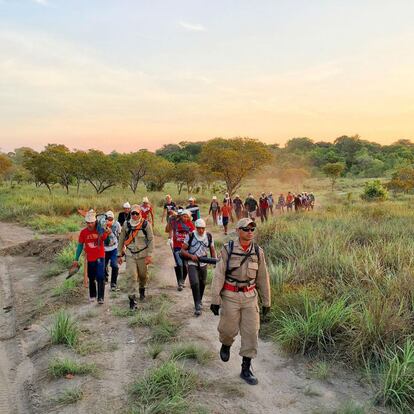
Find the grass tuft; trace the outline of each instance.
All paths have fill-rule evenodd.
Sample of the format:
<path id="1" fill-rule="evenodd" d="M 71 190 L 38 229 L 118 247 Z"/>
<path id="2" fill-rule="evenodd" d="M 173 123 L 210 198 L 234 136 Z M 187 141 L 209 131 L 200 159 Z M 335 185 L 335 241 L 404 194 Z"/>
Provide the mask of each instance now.
<path id="1" fill-rule="evenodd" d="M 79 338 L 79 329 L 76 323 L 72 318 L 65 310 L 60 310 L 55 316 L 50 332 L 52 343 L 57 344 L 64 344 L 73 347 L 77 345 Z"/>
<path id="2" fill-rule="evenodd" d="M 181 344 L 176 346 L 173 350 L 171 354 L 171 359 L 176 360 L 187 359 L 196 360 L 199 364 L 203 365 L 213 358 L 212 352 L 194 343 L 189 343 L 187 344 Z"/>
<path id="3" fill-rule="evenodd" d="M 195 374 L 186 371 L 174 361 L 168 361 L 148 371 L 145 376 L 134 383 L 131 388 L 131 395 L 133 402 L 133 413 L 146 413 L 159 414 L 163 413 L 180 414 L 189 410 L 193 406 L 190 394 L 198 386 L 198 380 Z"/>
<path id="4" fill-rule="evenodd" d="M 88 364 L 82 363 L 72 360 L 68 358 L 54 358 L 49 364 L 48 370 L 49 374 L 56 378 L 65 376 L 69 374 L 76 375 L 96 374 L 97 368 L 95 364 Z"/>
<path id="5" fill-rule="evenodd" d="M 67 405 L 75 403 L 79 401 L 83 398 L 84 395 L 82 390 L 78 387 L 73 387 L 75 388 L 64 390 L 54 401 L 59 404 L 62 405 Z"/>

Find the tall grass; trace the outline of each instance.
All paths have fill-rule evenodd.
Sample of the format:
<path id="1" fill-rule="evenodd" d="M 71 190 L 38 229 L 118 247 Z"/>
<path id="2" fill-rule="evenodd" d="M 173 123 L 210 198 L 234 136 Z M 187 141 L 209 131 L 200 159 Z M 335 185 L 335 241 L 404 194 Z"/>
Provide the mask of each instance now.
<path id="1" fill-rule="evenodd" d="M 148 371 L 145 376 L 134 383 L 131 388 L 131 395 L 134 408 L 133 413 L 163 414 L 162 413 L 180 414 L 184 412 L 190 412 L 194 405 L 190 397 L 190 393 L 198 386 L 198 380 L 194 373 L 186 371 L 174 361 L 168 361 Z"/>
<path id="2" fill-rule="evenodd" d="M 79 329 L 76 323 L 73 319 L 65 310 L 61 310 L 55 315 L 50 332 L 51 339 L 54 344 L 65 344 L 73 348 L 78 342 L 79 338 Z"/>
<path id="3" fill-rule="evenodd" d="M 409 355 L 406 344 L 414 335 L 414 255 L 414 212 L 408 199 L 377 204 L 359 202 L 349 203 L 342 202 L 310 213 L 284 215 L 262 226 L 259 231 L 259 242 L 264 248 L 268 258 L 272 287 L 272 306 L 269 323 L 264 326 L 264 332 L 290 352 L 328 354 L 355 365 L 387 366 L 393 373 L 401 355 Z M 403 389 L 410 391 L 408 378 L 397 372 L 403 387 L 391 387 L 396 393 L 382 391 L 380 400 L 399 409 L 403 403 L 413 411 L 414 405 Z M 390 366 L 390 352 L 400 356 L 393 358 Z"/>
<path id="4" fill-rule="evenodd" d="M 69 374 L 78 375 L 95 374 L 97 370 L 96 364 L 91 364 L 81 363 L 68 358 L 54 358 L 49 364 L 48 368 L 48 372 L 54 377 L 63 377 Z"/>

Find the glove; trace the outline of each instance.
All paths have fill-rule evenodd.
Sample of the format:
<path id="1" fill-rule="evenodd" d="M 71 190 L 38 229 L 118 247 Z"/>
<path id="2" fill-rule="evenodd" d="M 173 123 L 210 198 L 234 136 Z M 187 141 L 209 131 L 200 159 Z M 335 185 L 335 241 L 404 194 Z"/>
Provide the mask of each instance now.
<path id="1" fill-rule="evenodd" d="M 171 238 L 168 238 L 167 245 L 171 247 L 172 249 L 173 246 L 173 242 Z"/>
<path id="2" fill-rule="evenodd" d="M 220 305 L 212 304 L 211 303 L 210 309 L 213 313 L 214 315 L 218 316 L 219 314 Z"/>
<path id="3" fill-rule="evenodd" d="M 268 313 L 270 311 L 270 307 L 267 307 L 263 306 L 262 309 L 262 314 L 264 318 Z"/>

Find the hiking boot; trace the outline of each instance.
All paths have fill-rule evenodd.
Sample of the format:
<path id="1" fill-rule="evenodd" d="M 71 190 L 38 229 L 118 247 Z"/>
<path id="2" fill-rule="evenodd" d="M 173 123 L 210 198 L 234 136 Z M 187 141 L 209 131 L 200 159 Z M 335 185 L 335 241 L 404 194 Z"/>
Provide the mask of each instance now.
<path id="1" fill-rule="evenodd" d="M 98 299 L 98 304 L 102 305 L 103 303 L 104 305 L 104 300 L 105 299 L 102 298 Z"/>
<path id="2" fill-rule="evenodd" d="M 178 291 L 182 291 L 183 289 L 182 285 L 178 285 L 177 289 Z"/>
<path id="3" fill-rule="evenodd" d="M 230 350 L 231 346 L 226 345 L 222 344 L 220 351 L 220 357 L 223 362 L 225 362 L 229 361 L 230 355 Z"/>
<path id="4" fill-rule="evenodd" d="M 251 358 L 245 357 L 243 357 L 242 364 L 242 369 L 240 375 L 240 376 L 247 384 L 252 385 L 256 385 L 258 384 L 258 380 L 253 374 L 251 370 Z"/>
<path id="5" fill-rule="evenodd" d="M 202 310 L 200 305 L 197 305 L 195 308 L 195 310 L 194 315 L 198 317 L 199 316 L 202 314 Z"/>
<path id="6" fill-rule="evenodd" d="M 118 285 L 112 284 L 111 287 L 111 291 L 114 292 L 118 291 L 121 289 L 117 288 L 117 286 Z"/>
<path id="7" fill-rule="evenodd" d="M 136 296 L 134 295 L 130 295 L 128 296 L 129 300 L 129 306 L 131 310 L 133 310 L 137 309 L 137 307 Z"/>
<path id="8" fill-rule="evenodd" d="M 139 288 L 139 295 L 140 295 L 139 297 L 140 301 L 146 300 L 145 299 L 145 288 Z"/>

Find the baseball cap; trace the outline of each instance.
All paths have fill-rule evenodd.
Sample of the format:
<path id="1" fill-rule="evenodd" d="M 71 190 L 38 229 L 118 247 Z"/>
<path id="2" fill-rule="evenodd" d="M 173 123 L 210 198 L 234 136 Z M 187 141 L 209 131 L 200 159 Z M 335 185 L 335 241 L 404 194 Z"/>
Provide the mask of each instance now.
<path id="1" fill-rule="evenodd" d="M 125 202 L 123 205 L 123 208 L 131 208 L 131 206 L 129 202 Z"/>
<path id="2" fill-rule="evenodd" d="M 239 229 L 243 227 L 247 227 L 248 225 L 253 224 L 255 228 L 256 226 L 256 224 L 252 219 L 248 218 L 241 218 L 237 223 L 236 228 Z"/>
<path id="3" fill-rule="evenodd" d="M 200 218 L 201 219 L 197 219 L 194 223 L 195 227 L 204 228 L 206 227 L 206 224 L 204 220 Z"/>

